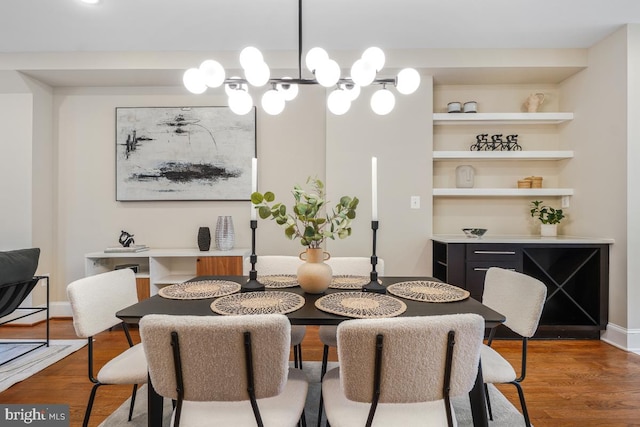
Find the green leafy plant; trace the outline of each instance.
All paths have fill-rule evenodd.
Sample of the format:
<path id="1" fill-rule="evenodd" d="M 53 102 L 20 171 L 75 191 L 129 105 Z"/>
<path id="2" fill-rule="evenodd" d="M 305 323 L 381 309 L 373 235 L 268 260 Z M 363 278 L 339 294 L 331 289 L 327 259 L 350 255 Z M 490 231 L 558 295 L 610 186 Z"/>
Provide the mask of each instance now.
<path id="1" fill-rule="evenodd" d="M 547 206 L 543 205 L 543 201 L 532 201 L 530 213 L 533 218 L 537 218 L 544 224 L 559 224 L 560 222 L 565 216 L 562 210 Z"/>
<path id="2" fill-rule="evenodd" d="M 275 194 L 269 191 L 264 193 L 254 192 L 251 196 L 251 202 L 255 205 L 261 219 L 270 218 L 285 229 L 285 236 L 291 240 L 299 238 L 302 245 L 312 248 L 319 248 L 325 239 L 329 238 L 333 240 L 337 237 L 343 239 L 351 235 L 351 222 L 356 216 L 356 209 L 359 202 L 358 197 L 343 196 L 330 213 L 325 213 L 327 202 L 325 198 L 324 183 L 316 178 L 308 177 L 306 184 L 310 186 L 310 190 L 305 190 L 299 185 L 295 185 L 292 192 L 295 201 L 292 208 L 292 213 L 288 212 L 286 206 L 280 202 L 275 203 Z"/>

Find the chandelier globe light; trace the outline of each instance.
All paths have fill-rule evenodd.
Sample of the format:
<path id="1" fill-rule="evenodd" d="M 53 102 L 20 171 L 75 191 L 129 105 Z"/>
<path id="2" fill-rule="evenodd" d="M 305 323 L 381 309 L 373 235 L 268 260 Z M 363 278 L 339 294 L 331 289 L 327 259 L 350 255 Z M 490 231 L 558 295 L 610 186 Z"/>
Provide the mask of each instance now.
<path id="1" fill-rule="evenodd" d="M 215 60 L 207 59 L 197 68 L 188 68 L 183 75 L 183 82 L 186 89 L 195 94 L 202 94 L 209 88 L 217 88 L 223 85 L 228 98 L 229 108 L 235 113 L 241 115 L 247 114 L 253 109 L 254 103 L 249 89 L 267 87 L 262 94 L 260 104 L 267 114 L 276 115 L 284 111 L 286 104 L 297 97 L 300 85 L 320 85 L 328 89 L 333 88 L 327 97 L 327 108 L 332 114 L 341 115 L 348 113 L 352 103 L 359 97 L 362 87 L 377 85 L 382 86 L 370 97 L 370 105 L 374 113 L 383 116 L 394 110 L 396 99 L 389 87 L 393 87 L 402 95 L 413 94 L 419 87 L 421 78 L 419 72 L 412 68 L 404 68 L 393 78 L 378 77 L 386 62 L 385 53 L 378 47 L 368 47 L 350 68 L 350 76 L 342 77 L 340 65 L 330 57 L 326 50 L 320 47 L 312 47 L 305 56 L 305 65 L 314 78 L 302 78 L 302 0 L 298 0 L 298 77 L 272 77 L 271 71 L 259 49 L 253 46 L 246 47 L 240 52 L 239 61 L 245 77 L 235 76 L 227 77 L 223 66 Z"/>

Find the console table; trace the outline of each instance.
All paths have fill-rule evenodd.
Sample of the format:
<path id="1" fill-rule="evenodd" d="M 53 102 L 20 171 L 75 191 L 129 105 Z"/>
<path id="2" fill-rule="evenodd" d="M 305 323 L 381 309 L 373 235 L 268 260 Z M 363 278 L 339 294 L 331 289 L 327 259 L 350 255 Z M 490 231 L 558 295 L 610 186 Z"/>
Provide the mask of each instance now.
<path id="1" fill-rule="evenodd" d="M 85 254 L 85 275 L 89 276 L 127 266 L 132 264 L 137 265 L 136 280 L 139 300 L 155 295 L 162 286 L 184 282 L 196 276 L 217 275 L 243 275 L 243 259 L 251 254 L 248 248 L 241 248 L 224 251 L 215 250 L 207 251 L 200 251 L 196 249 L 151 249 L 146 251 L 130 253 L 116 253 L 94 252 Z"/>
<path id="2" fill-rule="evenodd" d="M 532 236 L 508 236 L 473 239 L 456 235 L 434 235 L 433 240 L 433 277 L 468 290 L 473 298 L 481 301 L 486 271 L 491 267 L 500 267 L 515 270 L 536 278 L 547 285 L 547 296 L 536 338 L 584 338 L 599 339 L 601 330 L 605 330 L 608 319 L 609 266 L 609 245 L 615 242 L 611 239 L 568 237 L 544 238 Z"/>

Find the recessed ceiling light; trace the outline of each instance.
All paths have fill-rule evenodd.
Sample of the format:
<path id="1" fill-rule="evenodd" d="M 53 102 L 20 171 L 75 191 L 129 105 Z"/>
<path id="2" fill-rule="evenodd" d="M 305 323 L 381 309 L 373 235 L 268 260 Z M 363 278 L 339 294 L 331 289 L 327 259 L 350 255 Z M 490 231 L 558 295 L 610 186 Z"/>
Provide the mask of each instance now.
<path id="1" fill-rule="evenodd" d="M 83 2 L 89 4 L 96 4 L 100 2 L 100 0 L 80 0 Z"/>

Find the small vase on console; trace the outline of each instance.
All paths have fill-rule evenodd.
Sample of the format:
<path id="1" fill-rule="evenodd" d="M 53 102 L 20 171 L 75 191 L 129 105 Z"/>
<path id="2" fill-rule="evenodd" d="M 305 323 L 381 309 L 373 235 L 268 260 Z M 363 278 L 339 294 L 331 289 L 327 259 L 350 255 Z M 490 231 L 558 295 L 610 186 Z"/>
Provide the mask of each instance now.
<path id="1" fill-rule="evenodd" d="M 200 227 L 198 233 L 197 237 L 198 247 L 200 251 L 209 251 L 211 242 L 211 236 L 209 227 Z"/>
<path id="2" fill-rule="evenodd" d="M 234 247 L 235 243 L 235 235 L 234 230 L 233 221 L 231 216 L 218 216 L 215 233 L 215 240 L 216 246 L 219 250 L 223 251 L 230 250 Z"/>
<path id="3" fill-rule="evenodd" d="M 330 258 L 329 252 L 324 252 L 322 248 L 307 248 L 306 252 L 302 252 L 299 256 L 301 260 L 306 261 L 297 269 L 297 279 L 300 286 L 306 293 L 315 294 L 319 294 L 324 292 L 328 289 L 332 279 L 332 270 L 330 266 L 324 262 Z"/>

